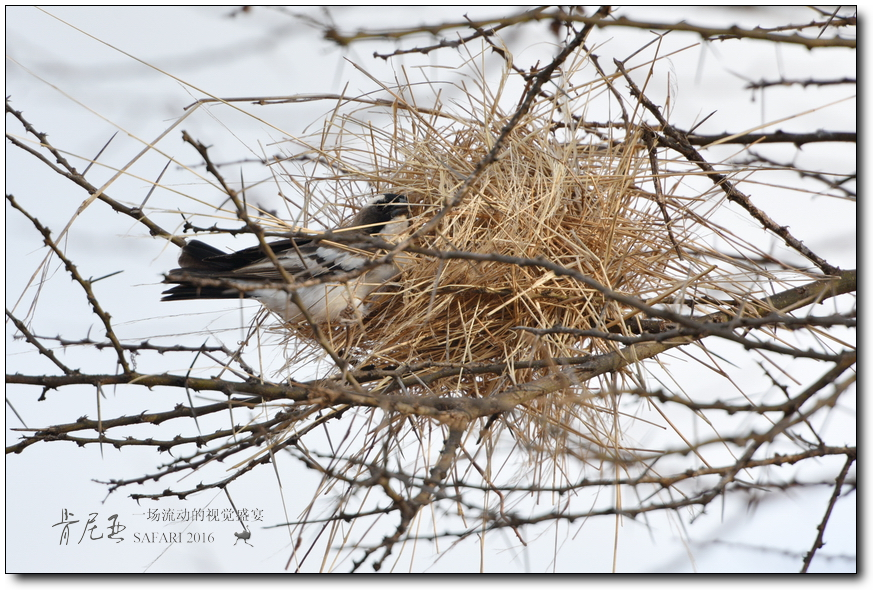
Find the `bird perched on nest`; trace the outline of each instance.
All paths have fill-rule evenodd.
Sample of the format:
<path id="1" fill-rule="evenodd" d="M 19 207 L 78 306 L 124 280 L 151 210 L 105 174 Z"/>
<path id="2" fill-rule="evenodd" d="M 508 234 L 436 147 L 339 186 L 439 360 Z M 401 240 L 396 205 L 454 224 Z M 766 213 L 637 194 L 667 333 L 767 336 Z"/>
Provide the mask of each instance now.
<path id="1" fill-rule="evenodd" d="M 283 287 L 287 284 L 280 272 L 258 245 L 228 254 L 198 240 L 191 240 L 183 248 L 179 258 L 180 267 L 169 272 L 163 282 L 177 284 L 163 293 L 162 301 L 202 299 L 231 299 L 245 297 L 255 299 L 288 322 L 294 323 L 306 318 Z M 280 240 L 269 244 L 283 269 L 298 282 L 314 279 L 327 279 L 360 269 L 372 259 L 365 254 L 373 248 L 364 241 L 356 242 L 353 237 L 379 234 L 383 236 L 400 234 L 408 227 L 409 207 L 405 195 L 385 194 L 374 199 L 359 212 L 348 227 L 341 244 L 302 238 Z M 338 320 L 349 309 L 358 317 L 365 312 L 363 301 L 368 295 L 398 274 L 400 270 L 394 263 L 379 265 L 352 279 L 336 282 L 325 282 L 299 288 L 296 292 L 315 323 Z M 203 279 L 216 279 L 226 283 L 218 286 L 204 284 Z M 253 289 L 238 289 L 233 286 L 258 287 Z"/>

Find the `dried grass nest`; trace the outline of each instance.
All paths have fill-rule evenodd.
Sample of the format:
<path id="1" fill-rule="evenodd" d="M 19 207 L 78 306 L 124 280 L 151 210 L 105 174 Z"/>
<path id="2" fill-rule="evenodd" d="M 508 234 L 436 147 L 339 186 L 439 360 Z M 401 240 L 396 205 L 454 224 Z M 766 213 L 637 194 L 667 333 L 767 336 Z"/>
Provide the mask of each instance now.
<path id="1" fill-rule="evenodd" d="M 695 273 L 678 257 L 676 245 L 687 237 L 676 227 L 674 244 L 654 195 L 638 188 L 638 176 L 649 174 L 646 150 L 622 148 L 640 143 L 633 128 L 623 142 L 592 144 L 590 135 L 568 129 L 556 130 L 555 120 L 559 113 L 552 100 L 540 100 L 506 138 L 505 148 L 437 228 L 416 242 L 423 248 L 529 258 L 541 257 L 587 275 L 611 289 L 646 300 L 677 280 Z M 535 266 L 519 266 L 497 261 L 444 260 L 406 252 L 396 259 L 402 271 L 394 286 L 370 297 L 368 315 L 362 322 L 323 327 L 335 350 L 341 350 L 355 367 L 420 366 L 419 376 L 452 364 L 505 363 L 509 366 L 500 379 L 480 379 L 470 375 L 453 376 L 421 388 L 423 393 L 487 396 L 507 384 L 527 382 L 551 368 L 520 369 L 513 366 L 520 361 L 580 356 L 614 350 L 616 343 L 564 334 L 535 335 L 518 327 L 549 328 L 558 325 L 573 328 L 607 330 L 621 324 L 633 313 L 575 280 Z M 352 115 L 330 123 L 341 126 L 346 139 L 357 126 L 357 135 L 370 143 L 366 148 L 347 147 L 335 153 L 338 168 L 369 171 L 360 175 L 379 191 L 406 194 L 416 214 L 410 232 L 419 228 L 454 195 L 461 183 L 487 153 L 509 117 L 490 104 L 486 116 L 466 118 L 432 109 L 424 113 L 403 102 L 392 110 L 393 128 L 380 130 Z M 377 157 L 380 140 L 388 147 Z"/>

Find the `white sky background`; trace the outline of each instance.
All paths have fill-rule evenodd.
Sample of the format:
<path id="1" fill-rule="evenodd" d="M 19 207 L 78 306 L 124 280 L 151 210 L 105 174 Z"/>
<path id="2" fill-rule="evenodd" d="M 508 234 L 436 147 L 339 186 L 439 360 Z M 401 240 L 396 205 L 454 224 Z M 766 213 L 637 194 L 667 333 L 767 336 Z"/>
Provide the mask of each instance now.
<path id="1" fill-rule="evenodd" d="M 371 53 L 432 44 L 421 36 L 397 44 L 368 42 L 343 50 L 320 39 L 319 32 L 291 14 L 261 8 L 230 19 L 231 8 L 49 8 L 69 26 L 32 7 L 6 7 L 6 97 L 57 146 L 79 156 L 93 157 L 116 130 L 122 129 L 99 162 L 122 167 L 173 123 L 203 92 L 220 97 L 373 92 L 378 87 L 348 61 L 390 84 L 402 68 L 453 63 L 453 49 L 383 61 Z M 186 500 L 134 503 L 126 495 L 197 484 L 198 473 L 179 484 L 171 479 L 148 488 L 126 487 L 106 498 L 105 486 L 91 482 L 151 473 L 169 458 L 150 449 L 77 448 L 70 443 L 36 444 L 6 459 L 6 564 L 10 572 L 282 572 L 291 552 L 287 532 L 253 526 L 253 547 L 231 544 L 239 525 L 225 523 L 210 529 L 220 541 L 207 545 L 148 545 L 85 543 L 59 547 L 56 524 L 64 507 L 80 516 L 93 512 L 126 518 L 127 533 L 164 530 L 139 516 L 149 508 L 228 508 L 225 495 L 212 490 Z M 688 520 L 656 515 L 648 523 L 625 520 L 619 531 L 618 572 L 796 572 L 811 544 L 831 491 L 818 486 L 751 509 L 736 501 L 714 504 L 689 528 Z M 160 304 L 161 274 L 176 265 L 177 248 L 147 235 L 144 227 L 96 203 L 77 220 L 65 246 L 84 276 L 96 278 L 119 270 L 125 271 L 95 284 L 95 291 L 126 341 L 199 345 L 212 333 L 232 344 L 258 308 L 220 302 L 203 304 L 197 314 L 189 304 Z M 659 66 L 650 90 L 661 99 L 669 71 L 672 87 L 672 122 L 684 129 L 717 110 L 698 132 L 736 131 L 852 96 L 848 85 L 791 93 L 792 109 L 785 110 L 783 89 L 754 97 L 735 76 L 748 80 L 855 76 L 854 54 L 745 42 L 692 47 Z M 497 572 L 608 572 L 612 567 L 615 520 L 604 519 L 538 530 L 549 542 L 522 549 L 510 533 L 491 535 L 483 552 L 474 539 L 432 564 L 431 544 L 418 543 L 413 566 L 404 557 L 396 571 L 465 572 Z M 279 107 L 238 106 L 265 123 L 218 106 L 197 111 L 158 144 L 161 151 L 194 167 L 201 161 L 190 145 L 181 143 L 181 129 L 209 146 L 214 161 L 228 162 L 277 152 L 274 142 L 316 131 L 330 104 L 322 102 Z M 801 208 L 763 185 L 751 185 L 755 201 L 831 264 L 855 268 L 855 204 L 833 199 L 805 199 Z M 6 142 L 6 188 L 57 235 L 81 203 L 85 193 Z M 285 509 L 272 466 L 262 467 L 230 487 L 236 506 L 263 509 L 267 525 L 298 517 L 317 480 L 297 463 L 284 462 L 295 471 L 283 473 Z M 102 339 L 100 323 L 64 270 L 54 263 L 31 329 L 39 335 Z M 379 9 L 352 7 L 329 11 L 341 31 L 510 14 L 518 9 L 403 8 Z M 48 392 L 48 401 L 37 404 L 35 388 L 7 387 L 7 395 L 29 427 L 69 422 L 83 415 L 96 418 L 95 394 L 89 387 Z M 32 224 L 6 205 L 6 307 L 14 307 L 45 250 Z M 815 15 L 806 9 L 710 10 L 684 9 L 681 17 L 696 24 L 753 26 L 810 21 Z M 856 493 L 839 501 L 830 522 L 822 557 L 856 554 Z M 855 130 L 855 102 L 850 100 L 767 130 Z M 167 158 L 148 153 L 131 171 L 147 180 L 120 178 L 107 192 L 127 204 L 140 204 Z M 605 68 L 616 57 L 623 59 L 653 37 L 649 32 L 606 29 L 591 34 Z M 127 390 L 131 405 L 107 389 L 103 417 L 173 407 L 165 392 Z M 523 68 L 551 58 L 554 40 L 544 23 L 517 29 L 531 40 L 511 38 L 511 47 L 530 47 L 514 57 Z M 15 327 L 6 324 L 6 373 L 38 374 L 54 368 L 12 336 Z M 842 173 L 854 169 L 852 145 L 828 144 L 804 148 L 799 158 L 815 158 L 816 167 Z M 162 184 L 214 204 L 219 193 L 189 173 L 170 168 Z M 139 371 L 185 372 L 190 356 L 139 356 Z M 827 427 L 846 431 L 845 444 L 855 444 L 854 408 L 840 408 Z M 192 205 L 168 190 L 157 190 L 148 206 L 169 210 Z M 853 560 L 818 557 L 814 571 L 855 571 Z M 678 18 L 663 8 L 620 10 L 638 19 L 672 21 Z M 247 198 L 276 208 L 275 185 L 265 184 L 250 190 Z M 58 352 L 70 366 L 95 366 L 83 350 Z M 6 407 L 6 445 L 17 441 L 19 421 Z M 699 43 L 697 36 L 672 34 L 665 40 L 675 49 Z M 88 175 L 97 187 L 112 177 L 112 171 L 95 167 Z M 179 214 L 166 213 L 154 219 L 164 228 L 178 228 Z M 31 288 L 15 313 L 21 318 L 34 296 Z M 108 374 L 115 371 L 112 352 L 100 356 Z M 21 136 L 20 127 L 7 116 L 7 131 Z M 450 69 L 427 73 L 454 82 Z M 300 12 L 325 19 L 321 10 L 300 8 Z M 775 183 L 802 183 L 783 174 Z M 308 570 L 316 569 L 321 557 L 308 561 Z M 222 238 L 237 248 L 251 244 Z M 168 432 L 157 427 L 149 435 L 157 437 Z M 165 72 L 143 65 L 119 49 Z"/>

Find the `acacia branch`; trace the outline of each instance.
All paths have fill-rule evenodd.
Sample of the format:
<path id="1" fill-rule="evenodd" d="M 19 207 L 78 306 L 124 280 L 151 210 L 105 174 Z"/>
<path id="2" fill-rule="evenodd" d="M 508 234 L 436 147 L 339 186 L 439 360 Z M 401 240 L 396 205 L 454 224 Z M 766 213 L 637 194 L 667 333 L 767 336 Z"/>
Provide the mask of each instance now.
<path id="1" fill-rule="evenodd" d="M 566 360 L 568 367 L 531 382 L 519 385 L 487 398 L 450 397 L 392 394 L 402 386 L 415 386 L 423 378 L 417 375 L 406 376 L 382 389 L 362 393 L 341 387 L 339 383 L 322 380 L 306 383 L 272 384 L 253 379 L 242 382 L 164 374 L 160 375 L 146 375 L 133 372 L 116 375 L 67 374 L 57 376 L 6 374 L 7 384 L 37 385 L 48 389 L 77 384 L 101 385 L 130 384 L 151 388 L 157 386 L 186 387 L 199 391 L 220 391 L 229 396 L 228 402 L 193 408 L 198 415 L 226 409 L 227 404 L 250 405 L 271 401 L 290 401 L 320 405 L 346 405 L 379 408 L 384 411 L 454 420 L 461 416 L 470 420 L 507 412 L 536 398 L 655 356 L 668 349 L 690 343 L 707 334 L 703 333 L 695 336 L 684 336 L 665 342 L 641 342 L 607 354 Z M 840 281 L 827 280 L 817 281 L 773 295 L 760 302 L 750 302 L 749 307 L 759 306 L 766 310 L 795 309 L 855 290 L 856 271 L 844 271 Z M 31 444 L 61 433 L 98 428 L 98 423 L 84 418 L 74 423 L 46 428 L 7 449 L 7 453 L 18 453 Z M 189 416 L 192 409 L 180 406 L 173 411 L 107 420 L 102 420 L 101 433 L 118 426 L 141 423 L 159 423 L 169 419 Z M 855 363 L 855 352 L 845 352 L 835 358 L 840 365 Z M 481 373 L 499 373 L 506 369 L 504 365 L 480 365 Z M 730 319 L 726 313 L 719 312 L 706 317 L 715 324 L 720 316 L 724 322 Z M 362 377 L 383 378 L 385 373 L 362 372 Z M 248 394 L 248 398 L 230 398 L 234 394 Z M 463 368 L 453 367 L 454 374 L 460 374 Z"/>
<path id="2" fill-rule="evenodd" d="M 104 326 L 106 334 L 117 354 L 119 364 L 125 374 L 131 371 L 122 347 L 115 333 L 110 320 L 110 315 L 104 311 L 92 290 L 92 281 L 84 279 L 79 273 L 77 267 L 72 263 L 55 243 L 51 236 L 51 232 L 19 205 L 12 195 L 7 194 L 6 197 L 11 206 L 20 211 L 36 228 L 43 236 L 44 242 L 63 263 L 67 271 L 82 288 L 94 312 L 100 319 Z"/>
<path id="3" fill-rule="evenodd" d="M 78 374 L 79 370 L 75 369 L 71 369 L 64 364 L 56 357 L 52 351 L 44 347 L 37 337 L 33 335 L 22 321 L 17 318 L 6 308 L 6 315 L 13 323 L 18 331 L 24 336 L 28 343 L 34 346 L 39 352 L 50 360 L 66 374 Z"/>
<path id="4" fill-rule="evenodd" d="M 787 226 L 779 226 L 763 211 L 751 203 L 751 199 L 740 191 L 736 187 L 726 176 L 715 171 L 714 167 L 708 163 L 690 143 L 684 133 L 671 125 L 661 113 L 660 109 L 644 95 L 630 77 L 621 61 L 614 59 L 616 65 L 629 84 L 632 95 L 650 112 L 657 118 L 666 136 L 660 136 L 659 139 L 662 144 L 680 153 L 706 173 L 715 185 L 723 190 L 730 201 L 737 203 L 745 209 L 764 227 L 782 238 L 788 246 L 794 249 L 821 269 L 825 274 L 834 275 L 841 269 L 831 265 L 814 253 L 788 231 Z"/>
<path id="5" fill-rule="evenodd" d="M 42 146 L 49 150 L 55 157 L 61 168 L 57 167 L 47 160 L 44 156 L 7 133 L 6 138 L 14 145 L 36 157 L 44 163 L 51 169 L 82 187 L 91 195 L 98 193 L 99 189 L 91 184 L 82 174 L 78 172 L 48 140 L 47 135 L 39 132 L 25 119 L 20 111 L 14 111 L 7 99 L 6 104 L 6 112 L 12 114 L 25 128 L 29 132 L 38 138 Z M 180 247 L 184 246 L 185 242 L 183 238 L 177 237 L 168 232 L 153 222 L 138 208 L 126 206 L 112 198 L 103 191 L 98 198 L 117 212 L 127 215 L 148 228 L 150 235 L 165 238 Z"/>
<path id="6" fill-rule="evenodd" d="M 836 478 L 833 492 L 822 520 L 817 527 L 818 533 L 811 549 L 804 557 L 801 573 L 806 573 L 817 550 L 824 546 L 823 538 L 826 526 L 832 513 L 833 509 L 840 494 L 846 478 L 850 469 L 856 460 L 856 456 L 854 455 L 847 455 L 845 463 L 840 473 Z"/>
<path id="7" fill-rule="evenodd" d="M 432 501 L 438 493 L 454 462 L 461 440 L 467 429 L 468 423 L 462 419 L 451 426 L 438 460 L 425 480 L 420 492 L 416 497 L 409 500 L 402 498 L 399 494 L 394 496 L 394 504 L 399 509 L 401 518 L 393 534 L 384 538 L 380 544 L 366 550 L 360 559 L 355 561 L 352 568 L 353 572 L 378 550 L 383 549 L 382 556 L 373 563 L 373 569 L 379 572 L 385 560 L 391 555 L 394 545 L 400 541 L 421 509 Z"/>
<path id="8" fill-rule="evenodd" d="M 857 132 L 843 132 L 820 130 L 809 133 L 792 133 L 779 130 L 767 133 L 752 133 L 739 135 L 726 132 L 719 134 L 704 135 L 691 133 L 689 134 L 677 129 L 677 133 L 684 137 L 689 145 L 706 146 L 715 143 L 748 145 L 766 143 L 792 143 L 798 148 L 809 143 L 829 143 L 834 142 L 857 143 Z"/>
<path id="9" fill-rule="evenodd" d="M 777 43 L 798 44 L 808 48 L 841 47 L 856 48 L 856 39 L 837 37 L 806 37 L 796 33 L 783 34 L 759 28 L 747 29 L 738 26 L 724 27 L 710 27 L 690 24 L 683 22 L 657 22 L 637 20 L 621 16 L 606 20 L 601 19 L 598 15 L 592 17 L 560 11 L 530 13 L 526 12 L 514 16 L 473 21 L 467 20 L 420 26 L 369 31 L 361 29 L 353 33 L 343 33 L 332 27 L 325 27 L 324 38 L 341 46 L 346 46 L 355 42 L 370 40 L 397 40 L 408 36 L 423 34 L 437 35 L 446 29 L 465 28 L 483 28 L 491 26 L 505 26 L 545 20 L 567 23 L 578 23 L 600 28 L 619 27 L 653 30 L 687 32 L 696 34 L 705 40 L 725 40 L 748 39 Z M 855 26 L 855 17 L 845 17 L 834 21 L 836 25 Z M 823 26 L 828 23 L 823 22 L 807 26 Z"/>

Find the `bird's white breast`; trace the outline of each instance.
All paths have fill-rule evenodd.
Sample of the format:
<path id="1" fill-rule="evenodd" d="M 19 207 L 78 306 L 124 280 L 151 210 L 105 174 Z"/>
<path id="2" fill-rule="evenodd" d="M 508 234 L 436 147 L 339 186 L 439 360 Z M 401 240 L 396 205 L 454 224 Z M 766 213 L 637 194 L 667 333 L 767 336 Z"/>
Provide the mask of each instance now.
<path id="1" fill-rule="evenodd" d="M 353 317 L 357 315 L 364 315 L 363 301 L 368 295 L 397 274 L 398 269 L 392 264 L 385 264 L 377 267 L 357 278 L 344 283 L 327 283 L 300 288 L 297 292 L 303 305 L 309 312 L 314 323 L 335 322 L 347 311 Z M 250 296 L 256 299 L 266 307 L 281 316 L 286 322 L 295 323 L 306 319 L 304 315 L 292 301 L 289 292 L 277 289 L 261 289 L 251 292 Z M 359 267 L 365 260 L 355 266 Z"/>

